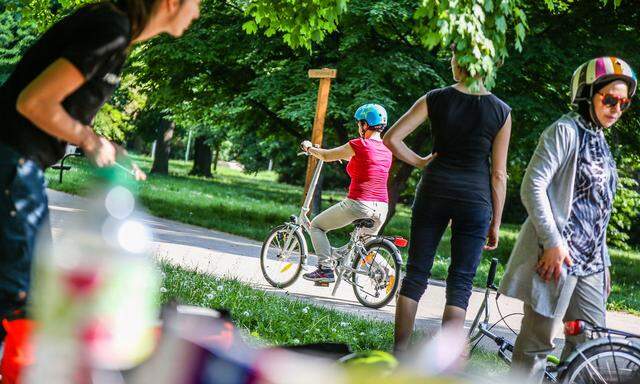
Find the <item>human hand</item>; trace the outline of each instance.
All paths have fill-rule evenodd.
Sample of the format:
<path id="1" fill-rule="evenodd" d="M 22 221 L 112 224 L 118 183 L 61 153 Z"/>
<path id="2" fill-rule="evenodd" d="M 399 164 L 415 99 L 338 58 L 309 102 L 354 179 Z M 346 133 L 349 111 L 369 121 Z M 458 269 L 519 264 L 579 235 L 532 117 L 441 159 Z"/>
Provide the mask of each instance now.
<path id="1" fill-rule="evenodd" d="M 562 271 L 562 265 L 563 263 L 570 267 L 573 263 L 566 248 L 567 247 L 561 246 L 545 249 L 537 265 L 537 272 L 541 278 L 548 283 L 553 275 L 556 283 L 558 282 Z"/>
<path id="2" fill-rule="evenodd" d="M 484 246 L 484 250 L 488 251 L 492 251 L 496 249 L 497 249 L 499 242 L 499 229 L 500 225 L 492 222 L 491 224 L 488 232 L 486 245 Z"/>
<path id="3" fill-rule="evenodd" d="M 88 126 L 88 132 L 84 140 L 79 145 L 89 159 L 98 167 L 100 168 L 113 165 L 115 163 L 117 150 L 113 143 L 105 138 L 94 133 Z"/>
<path id="4" fill-rule="evenodd" d="M 418 163 L 418 168 L 422 169 L 424 168 L 432 161 L 437 157 L 437 153 L 432 153 L 424 157 L 420 158 L 420 160 Z"/>
<path id="5" fill-rule="evenodd" d="M 308 140 L 304 140 L 301 144 L 300 146 L 301 148 L 304 152 L 308 152 L 309 148 L 313 147 L 313 144 Z"/>
<path id="6" fill-rule="evenodd" d="M 131 162 L 131 166 L 132 174 L 133 176 L 136 181 L 144 181 L 147 179 L 147 175 L 142 171 L 136 163 Z"/>

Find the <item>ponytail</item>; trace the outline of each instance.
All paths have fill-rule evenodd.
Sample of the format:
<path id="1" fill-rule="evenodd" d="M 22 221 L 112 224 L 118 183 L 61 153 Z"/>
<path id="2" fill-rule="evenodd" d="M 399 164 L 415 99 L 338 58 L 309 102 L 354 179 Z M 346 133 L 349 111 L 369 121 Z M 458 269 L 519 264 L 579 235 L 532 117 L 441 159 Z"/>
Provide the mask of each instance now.
<path id="1" fill-rule="evenodd" d="M 150 18 L 156 0 L 115 0 L 115 5 L 128 16 L 131 27 L 131 34 L 132 40 L 137 38 L 142 32 L 146 26 Z"/>

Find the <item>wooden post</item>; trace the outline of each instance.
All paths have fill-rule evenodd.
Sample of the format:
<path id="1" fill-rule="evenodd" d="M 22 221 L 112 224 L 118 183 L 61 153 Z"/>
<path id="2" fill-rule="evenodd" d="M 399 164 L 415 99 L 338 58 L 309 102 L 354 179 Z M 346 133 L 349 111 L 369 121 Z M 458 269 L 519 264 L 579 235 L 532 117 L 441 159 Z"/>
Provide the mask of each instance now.
<path id="1" fill-rule="evenodd" d="M 316 109 L 312 132 L 311 142 L 315 145 L 319 146 L 322 144 L 323 134 L 323 130 L 328 104 L 329 93 L 330 91 L 331 79 L 336 77 L 337 71 L 334 69 L 322 68 L 324 69 L 313 69 L 308 71 L 309 78 L 318 78 L 320 79 Z M 306 196 L 316 163 L 316 159 L 313 156 L 309 156 L 306 174 L 304 196 Z"/>

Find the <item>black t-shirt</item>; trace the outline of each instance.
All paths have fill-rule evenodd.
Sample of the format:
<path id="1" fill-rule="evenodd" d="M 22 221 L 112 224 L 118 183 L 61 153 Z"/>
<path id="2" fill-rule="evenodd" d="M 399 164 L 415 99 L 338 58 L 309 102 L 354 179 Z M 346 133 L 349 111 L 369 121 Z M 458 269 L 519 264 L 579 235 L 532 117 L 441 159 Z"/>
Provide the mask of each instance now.
<path id="1" fill-rule="evenodd" d="M 0 88 L 0 142 L 9 145 L 25 156 L 36 161 L 44 168 L 55 163 L 63 156 L 66 143 L 45 133 L 17 112 L 16 105 L 17 99 L 22 90 L 54 62 L 61 58 L 67 59 L 84 75 L 86 82 L 63 101 L 63 107 L 71 116 L 84 124 L 89 125 L 103 104 L 110 99 L 120 81 L 120 76 L 130 42 L 130 24 L 127 16 L 112 5 L 105 2 L 86 6 L 56 23 L 35 42 L 26 52 L 8 79 Z"/>
<path id="2" fill-rule="evenodd" d="M 426 99 L 433 140 L 433 151 L 439 155 L 424 170 L 416 196 L 436 196 L 475 203 L 492 204 L 490 178 L 490 157 L 494 138 L 504 124 L 511 110 L 509 106 L 493 94 L 483 95 L 474 95 L 466 94 L 452 87 L 447 87 L 427 92 Z"/>

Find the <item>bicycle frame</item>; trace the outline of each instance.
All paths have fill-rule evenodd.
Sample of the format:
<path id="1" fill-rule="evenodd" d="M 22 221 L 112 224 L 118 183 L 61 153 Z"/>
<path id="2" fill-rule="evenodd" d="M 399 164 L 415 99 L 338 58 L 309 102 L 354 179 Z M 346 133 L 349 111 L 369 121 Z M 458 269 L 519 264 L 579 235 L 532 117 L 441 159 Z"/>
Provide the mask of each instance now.
<path id="1" fill-rule="evenodd" d="M 491 327 L 489 327 L 489 300 L 492 291 L 496 293 L 496 299 L 500 294 L 497 288 L 494 284 L 494 281 L 497 268 L 498 260 L 493 257 L 490 267 L 487 279 L 486 287 L 482 303 L 469 329 L 468 336 L 471 343 L 485 336 L 494 341 L 498 347 L 498 356 L 510 366 L 512 363 L 512 358 L 506 352 L 508 351 L 513 353 L 514 345 L 509 341 L 503 337 L 491 332 Z M 544 375 L 547 382 L 557 382 L 556 378 L 552 372 L 546 370 Z M 473 334 L 477 327 L 478 333 L 474 336 Z M 484 318 L 481 322 L 480 320 L 484 313 Z"/>
<path id="2" fill-rule="evenodd" d="M 310 225 L 311 222 L 308 217 L 311 203 L 319 178 L 324 163 L 322 159 L 317 159 L 317 163 L 304 201 L 298 216 L 292 215 L 289 222 L 284 223 L 290 228 L 292 232 L 299 231 L 302 239 L 304 240 L 302 245 L 304 249 L 302 250 L 303 264 L 308 256 L 308 246 L 303 231 L 309 233 Z M 292 237 L 288 236 L 283 247 L 285 258 L 290 251 L 291 241 Z"/>
<path id="3" fill-rule="evenodd" d="M 548 358 L 549 364 L 544 374 L 545 378 L 548 382 L 557 382 L 575 359 L 583 358 L 586 362 L 585 351 L 601 346 L 609 346 L 613 352 L 614 347 L 625 347 L 640 352 L 640 335 L 633 334 L 594 325 L 586 321 L 580 320 L 587 324 L 582 332 L 590 332 L 589 340 L 576 346 L 576 348 L 564 361 L 560 362 L 556 359 Z M 487 337 L 495 342 L 498 347 L 498 356 L 510 366 L 513 359 L 507 354 L 507 350 L 513 353 L 514 345 L 506 339 L 492 332 L 489 323 L 489 298 L 493 290 L 498 298 L 499 294 L 494 284 L 495 273 L 498 261 L 492 258 L 483 301 L 469 329 L 468 336 L 471 343 L 483 337 Z M 598 369 L 594 368 L 594 374 L 598 375 Z M 610 336 L 619 336 L 614 338 Z"/>
<path id="4" fill-rule="evenodd" d="M 303 231 L 309 233 L 311 222 L 308 217 L 311 203 L 319 178 L 324 163 L 322 159 L 318 159 L 306 196 L 298 216 L 292 215 L 289 222 L 286 223 L 292 231 L 300 231 L 301 236 L 304 241 L 303 248 L 303 263 L 308 255 L 308 246 Z M 291 241 L 292 237 L 288 237 L 283 247 L 285 254 L 286 254 L 292 251 L 288 248 L 291 246 Z"/>
<path id="5" fill-rule="evenodd" d="M 298 216 L 291 216 L 290 221 L 285 224 L 290 227 L 292 231 L 300 231 L 304 242 L 303 256 L 306 261 L 308 254 L 308 246 L 306 243 L 305 231 L 308 235 L 311 225 L 311 221 L 308 216 L 311 204 L 324 163 L 322 159 L 317 159 L 317 163 L 304 201 Z M 347 246 L 347 252 L 341 252 L 342 257 L 335 257 L 335 253 L 332 251 L 332 258 L 337 263 L 336 268 L 336 282 L 333 288 L 332 294 L 334 297 L 342 280 L 346 281 L 351 285 L 356 284 L 348 279 L 344 279 L 345 274 L 353 273 L 357 273 L 366 275 L 366 273 L 352 268 L 351 263 L 355 250 L 359 245 L 364 249 L 365 244 L 361 240 L 361 228 L 355 228 L 351 234 L 350 241 L 344 246 L 337 249 L 343 249 Z M 288 237 L 284 245 L 285 252 L 290 252 L 290 245 L 292 237 Z M 394 257 L 401 260 L 398 252 Z"/>
<path id="6" fill-rule="evenodd" d="M 475 330 L 476 326 L 484 325 L 488 324 L 489 320 L 489 298 L 491 294 L 491 291 L 498 291 L 494 284 L 495 275 L 498 261 L 494 258 L 491 263 L 490 268 L 488 275 L 486 287 L 483 300 L 480 308 L 470 327 L 468 337 L 472 342 L 476 339 L 471 339 L 473 331 Z M 484 318 L 481 324 L 480 319 L 484 312 Z"/>
<path id="7" fill-rule="evenodd" d="M 310 207 L 315 191 L 324 162 L 323 160 L 317 158 L 317 163 L 311 180 L 309 186 L 304 202 L 301 208 L 300 214 L 298 218 L 302 224 L 306 231 L 308 231 L 310 227 L 310 221 L 308 217 L 308 214 L 310 210 Z"/>

